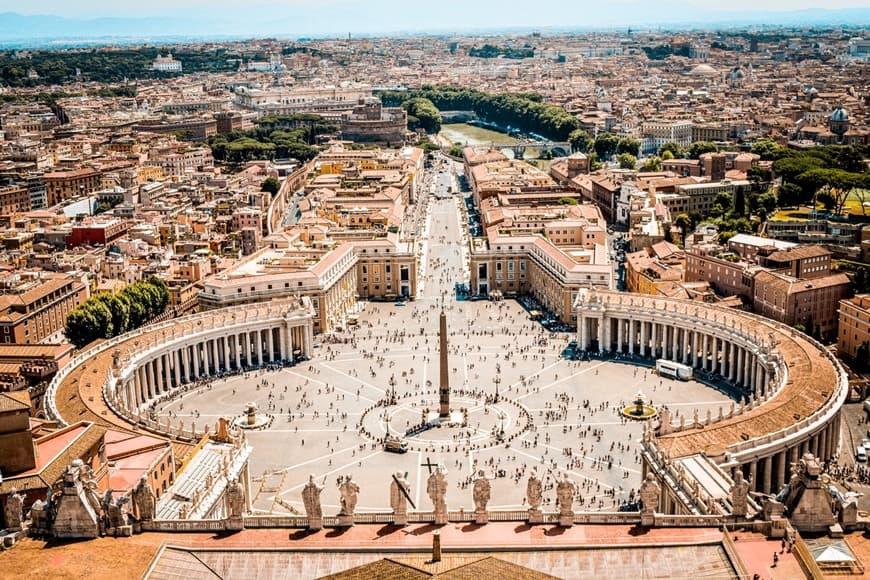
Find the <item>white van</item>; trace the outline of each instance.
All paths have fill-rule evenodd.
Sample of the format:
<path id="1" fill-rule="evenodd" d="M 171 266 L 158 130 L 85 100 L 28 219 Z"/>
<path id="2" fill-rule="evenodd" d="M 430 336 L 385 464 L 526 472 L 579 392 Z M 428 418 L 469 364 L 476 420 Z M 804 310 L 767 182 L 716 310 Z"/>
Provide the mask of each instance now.
<path id="1" fill-rule="evenodd" d="M 863 463 L 867 462 L 867 455 L 866 450 L 863 446 L 859 446 L 856 450 L 856 461 Z"/>

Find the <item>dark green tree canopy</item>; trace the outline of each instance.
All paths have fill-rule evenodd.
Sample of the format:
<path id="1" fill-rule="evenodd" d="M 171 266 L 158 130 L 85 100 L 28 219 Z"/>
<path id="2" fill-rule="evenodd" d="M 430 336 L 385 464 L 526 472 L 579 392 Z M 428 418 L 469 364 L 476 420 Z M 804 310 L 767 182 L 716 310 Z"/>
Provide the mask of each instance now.
<path id="1" fill-rule="evenodd" d="M 66 336 L 77 348 L 81 348 L 95 340 L 111 338 L 143 325 L 164 311 L 169 301 L 169 290 L 163 281 L 154 275 L 146 279 L 127 286 L 117 294 L 101 293 L 90 298 L 68 314 L 64 331 Z"/>

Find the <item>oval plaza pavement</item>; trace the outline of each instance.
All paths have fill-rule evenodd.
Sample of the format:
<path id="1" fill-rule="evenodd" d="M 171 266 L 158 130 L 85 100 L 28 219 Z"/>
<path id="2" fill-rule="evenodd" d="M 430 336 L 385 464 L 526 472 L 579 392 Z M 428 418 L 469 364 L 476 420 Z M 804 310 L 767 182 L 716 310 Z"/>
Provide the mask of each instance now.
<path id="1" fill-rule="evenodd" d="M 327 512 L 339 506 L 336 479 L 350 473 L 361 487 L 358 512 L 384 510 L 389 504 L 389 474 L 406 471 L 417 508 L 431 509 L 424 485 L 430 465 L 441 462 L 448 468 L 450 509 L 472 508 L 470 476 L 481 468 L 493 478 L 491 509 L 520 509 L 524 505 L 525 483 L 533 468 L 545 479 L 545 505 L 553 506 L 552 477 L 564 471 L 578 483 L 579 510 L 611 510 L 632 498 L 641 481 L 642 423 L 625 420 L 618 413 L 641 389 L 656 408 L 667 409 L 672 424 L 654 442 L 660 453 L 674 458 L 703 452 L 727 470 L 741 467 L 759 491 L 771 491 L 787 479 L 786 464 L 808 450 L 827 460 L 839 446 L 837 412 L 845 396 L 845 377 L 839 365 L 817 345 L 783 327 L 743 313 L 673 300 L 608 292 L 580 293 L 578 333 L 551 334 L 530 319 L 517 302 L 456 302 L 452 285 L 467 278 L 458 196 L 431 200 L 422 263 L 423 295 L 409 304 L 366 303 L 356 328 L 320 337 L 310 334 L 310 302 L 295 299 L 235 307 L 149 327 L 112 340 L 80 356 L 59 373 L 49 389 L 49 413 L 67 423 L 83 419 L 124 429 L 144 429 L 174 437 L 180 456 L 220 417 L 239 416 L 249 401 L 270 418 L 266 429 L 249 432 L 254 513 L 301 513 L 300 491 L 311 473 L 326 484 L 322 501 Z M 403 432 L 438 397 L 438 317 L 443 306 L 448 318 L 450 384 L 457 404 L 468 408 L 468 425 L 424 431 L 406 454 L 387 453 L 378 442 L 387 432 Z M 745 407 L 725 393 L 695 381 L 682 382 L 658 377 L 649 368 L 629 362 L 671 357 L 712 375 L 755 402 Z M 605 356 L 581 362 L 562 360 L 559 354 L 570 339 Z M 387 414 L 373 408 L 393 390 L 398 400 Z M 511 437 L 500 443 L 491 434 L 497 424 Z"/>

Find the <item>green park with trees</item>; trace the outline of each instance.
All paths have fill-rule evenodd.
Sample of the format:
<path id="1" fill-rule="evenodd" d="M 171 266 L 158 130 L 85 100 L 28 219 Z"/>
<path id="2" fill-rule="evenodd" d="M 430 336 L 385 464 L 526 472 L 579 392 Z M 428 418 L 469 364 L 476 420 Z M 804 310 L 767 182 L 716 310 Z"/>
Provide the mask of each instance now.
<path id="1" fill-rule="evenodd" d="M 565 141 L 573 131 L 579 128 L 579 123 L 576 118 L 561 107 L 545 103 L 540 95 L 535 93 L 491 94 L 474 89 L 445 86 L 424 85 L 422 88 L 409 91 L 380 91 L 378 95 L 385 106 L 400 106 L 408 100 L 419 98 L 425 99 L 432 103 L 439 111 L 452 110 L 474 111 L 480 119 L 506 128 L 510 127 L 524 133 L 533 133 L 555 141 Z"/>
<path id="2" fill-rule="evenodd" d="M 33 87 L 43 85 L 58 85 L 70 82 L 83 81 L 106 83 L 117 83 L 129 80 L 174 77 L 182 73 L 154 71 L 150 67 L 158 55 L 164 55 L 171 51 L 175 59 L 182 62 L 185 74 L 199 72 L 226 72 L 238 70 L 238 59 L 228 59 L 224 48 L 209 49 L 186 46 L 159 47 L 96 48 L 63 50 L 30 50 L 26 59 L 17 58 L 16 51 L 0 51 L 0 85 L 15 87 Z M 37 72 L 39 78 L 30 78 L 28 73 L 32 69 Z"/>
<path id="3" fill-rule="evenodd" d="M 169 300 L 169 292 L 165 283 L 154 275 L 144 280 L 128 285 L 117 293 L 100 293 L 91 297 L 68 314 L 64 332 L 68 340 L 78 348 L 82 348 L 97 339 L 107 339 L 138 328 L 164 312 Z"/>
<path id="4" fill-rule="evenodd" d="M 216 161 L 237 165 L 257 159 L 266 159 L 270 160 L 292 158 L 305 162 L 315 157 L 320 151 L 313 145 L 319 134 L 335 132 L 338 128 L 318 115 L 299 114 L 292 115 L 267 116 L 257 121 L 258 126 L 252 130 L 213 135 L 206 140 Z"/>

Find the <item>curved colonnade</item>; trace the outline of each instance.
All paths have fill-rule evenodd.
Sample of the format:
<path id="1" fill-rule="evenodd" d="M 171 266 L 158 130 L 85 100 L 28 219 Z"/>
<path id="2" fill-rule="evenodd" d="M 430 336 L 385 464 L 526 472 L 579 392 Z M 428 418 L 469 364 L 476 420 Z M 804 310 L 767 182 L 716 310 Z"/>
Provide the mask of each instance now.
<path id="1" fill-rule="evenodd" d="M 788 467 L 808 451 L 824 461 L 832 457 L 839 448 L 839 410 L 848 395 L 848 377 L 835 357 L 811 338 L 783 324 L 745 312 L 691 301 L 609 291 L 584 290 L 579 293 L 575 306 L 578 320 L 578 344 L 581 349 L 655 359 L 662 358 L 688 365 L 711 376 L 717 375 L 740 390 L 752 403 L 714 422 L 698 422 L 675 433 L 671 424 L 663 425 L 653 443 L 671 459 L 702 453 L 733 475 L 738 467 L 752 481 L 756 490 L 765 493 L 777 492 L 792 474 Z"/>
<path id="2" fill-rule="evenodd" d="M 147 407 L 159 398 L 171 397 L 196 384 L 201 379 L 273 364 L 291 364 L 296 360 L 310 358 L 313 345 L 313 323 L 314 311 L 308 297 L 238 306 L 200 313 L 144 327 L 106 341 L 74 357 L 53 379 L 46 394 L 46 409 L 49 416 L 64 425 L 83 419 L 110 426 L 128 428 L 138 424 L 161 434 L 192 440 L 199 436 L 194 427 L 188 431 L 158 425 L 147 417 Z"/>

